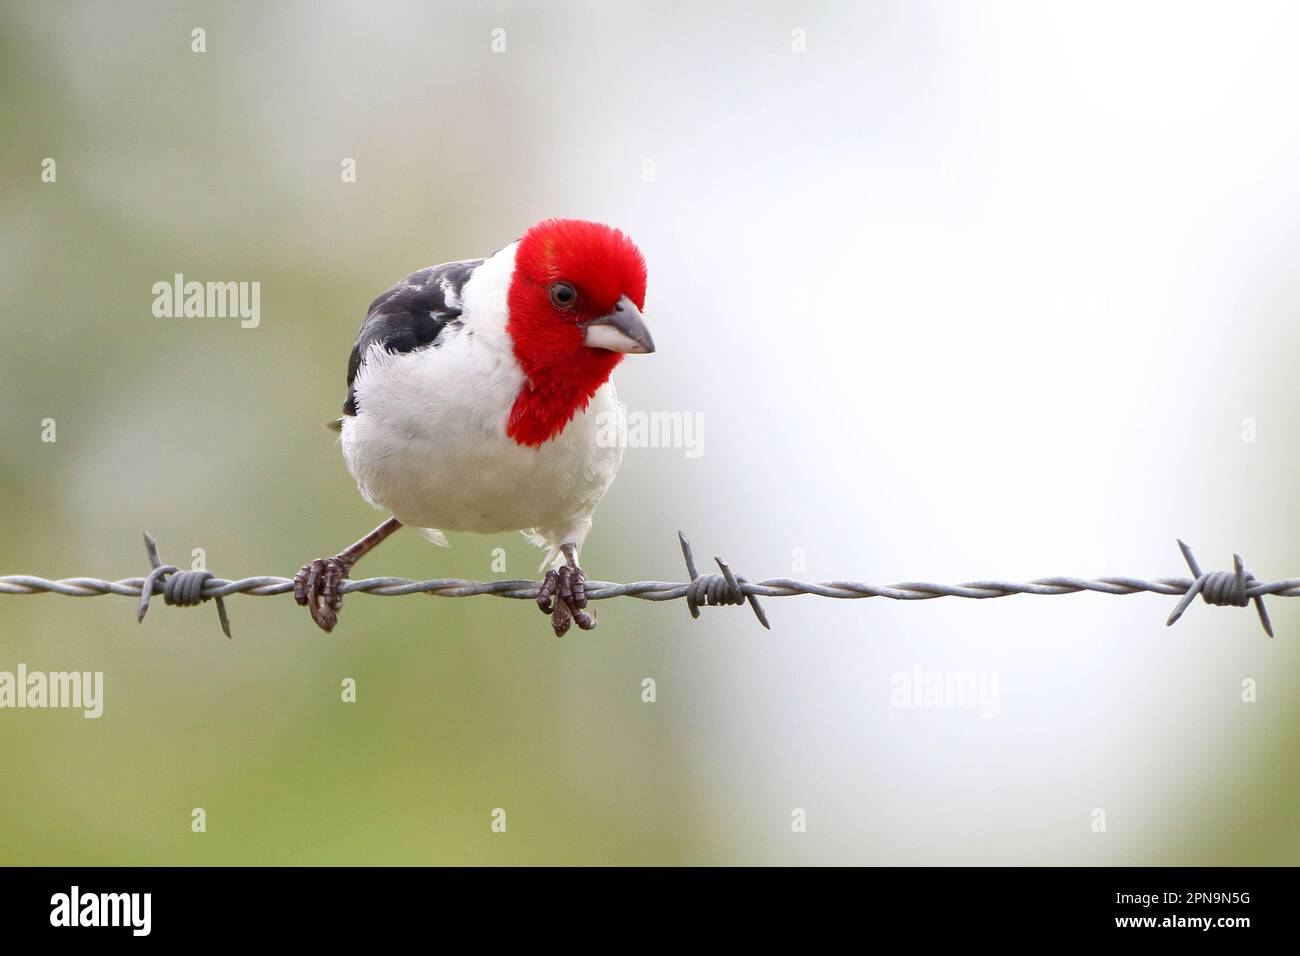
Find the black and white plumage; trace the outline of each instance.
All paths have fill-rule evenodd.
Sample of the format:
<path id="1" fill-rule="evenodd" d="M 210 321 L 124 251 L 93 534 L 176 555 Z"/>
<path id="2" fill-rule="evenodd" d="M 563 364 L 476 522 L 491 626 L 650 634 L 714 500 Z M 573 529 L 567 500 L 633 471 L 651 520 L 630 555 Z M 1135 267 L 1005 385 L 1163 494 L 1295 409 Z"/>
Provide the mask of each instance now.
<path id="1" fill-rule="evenodd" d="M 357 413 L 353 383 L 370 346 L 377 343 L 387 352 L 408 352 L 428 346 L 437 346 L 445 330 L 457 331 L 462 327 L 460 302 L 464 287 L 475 269 L 485 261 L 480 258 L 447 263 L 419 270 L 378 296 L 371 304 L 349 358 L 347 377 L 348 393 L 343 409 L 346 416 Z"/>

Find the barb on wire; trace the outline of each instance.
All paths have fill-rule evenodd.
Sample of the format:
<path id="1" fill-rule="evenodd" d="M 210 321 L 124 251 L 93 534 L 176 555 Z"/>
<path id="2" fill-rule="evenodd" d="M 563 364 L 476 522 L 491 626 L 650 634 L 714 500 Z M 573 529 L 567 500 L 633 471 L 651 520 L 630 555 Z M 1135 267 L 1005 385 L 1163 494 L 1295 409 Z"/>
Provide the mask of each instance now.
<path id="1" fill-rule="evenodd" d="M 1179 538 L 1177 543 L 1195 579 L 1166 622 L 1169 627 L 1176 622 L 1199 593 L 1206 603 L 1221 606 L 1234 606 L 1245 607 L 1253 599 L 1263 629 L 1271 639 L 1275 636 L 1268 613 L 1263 602 L 1263 592 L 1250 595 L 1250 588 L 1259 583 L 1254 575 L 1245 570 L 1241 556 L 1234 554 L 1234 572 L 1203 573 L 1189 546 Z"/>
<path id="2" fill-rule="evenodd" d="M 714 605 L 741 605 L 747 600 L 763 627 L 770 630 L 770 624 L 755 594 L 745 592 L 742 586 L 747 583 L 744 577 L 736 576 L 719 556 L 714 559 L 721 571 L 721 575 L 712 573 L 703 576 L 699 575 L 690 544 L 683 532 L 679 531 L 678 536 L 689 576 L 691 580 L 686 596 L 689 611 L 694 619 L 699 619 L 699 604 Z"/>
<path id="3" fill-rule="evenodd" d="M 202 593 L 204 584 L 216 576 L 205 570 L 195 570 L 179 571 L 176 566 L 162 565 L 156 542 L 147 531 L 143 534 L 152 569 L 141 585 L 137 621 L 142 624 L 149 609 L 150 601 L 159 580 L 163 579 L 162 592 L 166 604 L 174 606 L 193 606 L 210 599 Z M 228 616 L 222 595 L 214 595 L 220 624 L 227 638 L 232 638 Z"/>
<path id="4" fill-rule="evenodd" d="M 1266 595 L 1300 598 L 1300 578 L 1263 583 L 1245 569 L 1240 556 L 1234 556 L 1235 570 L 1204 573 L 1186 543 L 1177 542 L 1194 577 L 1146 579 L 1127 577 L 1082 578 L 1054 577 L 1025 582 L 979 581 L 955 585 L 914 582 L 882 586 L 853 581 L 810 583 L 782 577 L 753 582 L 735 573 L 723 559 L 715 558 L 720 571 L 699 574 L 688 539 L 678 532 L 689 582 L 644 581 L 629 583 L 589 581 L 585 584 L 588 601 L 627 597 L 651 601 L 685 600 L 692 617 L 698 618 L 702 607 L 748 604 L 763 627 L 771 628 L 759 598 L 807 595 L 839 599 L 882 598 L 907 601 L 952 597 L 986 600 L 1019 594 L 1058 595 L 1087 591 L 1118 596 L 1143 592 L 1182 597 L 1166 624 L 1174 625 L 1197 595 L 1210 605 L 1244 607 L 1253 601 L 1265 632 L 1272 638 L 1273 629 L 1262 599 Z M 144 577 L 110 581 L 87 577 L 52 580 L 30 575 L 0 576 L 0 595 L 54 593 L 78 598 L 112 594 L 139 598 L 137 617 L 143 623 L 152 596 L 161 594 L 169 606 L 190 606 L 214 600 L 223 632 L 230 637 L 230 625 L 223 599 L 232 594 L 268 596 L 293 592 L 293 578 L 262 576 L 226 581 L 207 571 L 189 571 L 162 564 L 155 542 L 146 532 L 145 543 L 152 570 Z M 338 587 L 341 594 L 361 592 L 387 597 L 419 593 L 442 597 L 492 596 L 534 601 L 541 582 L 529 580 L 476 581 L 461 579 L 415 580 L 391 576 L 345 581 Z"/>

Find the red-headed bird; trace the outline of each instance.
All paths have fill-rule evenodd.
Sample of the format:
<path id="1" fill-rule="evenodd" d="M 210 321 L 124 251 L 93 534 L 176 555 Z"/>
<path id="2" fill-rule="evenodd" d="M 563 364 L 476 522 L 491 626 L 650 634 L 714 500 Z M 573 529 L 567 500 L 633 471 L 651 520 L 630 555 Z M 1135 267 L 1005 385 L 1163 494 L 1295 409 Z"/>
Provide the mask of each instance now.
<path id="1" fill-rule="evenodd" d="M 295 578 L 295 598 L 325 632 L 334 627 L 343 600 L 338 588 L 359 559 L 405 523 L 445 546 L 443 531 L 490 533 L 520 530 L 549 551 L 542 567 L 551 564 L 536 598 L 559 636 L 575 621 L 584 629 L 593 628 L 578 560 L 594 511 L 613 480 L 622 458 L 621 442 L 600 440 L 610 416 L 623 417 L 610 376 L 625 353 L 651 353 L 655 348 L 642 316 L 647 276 L 643 255 L 622 231 L 594 222 L 553 218 L 534 225 L 519 239 L 487 258 L 449 262 L 414 273 L 373 301 L 347 363 L 348 392 L 339 427 L 343 454 L 365 500 L 393 516 L 340 554 L 306 564 Z"/>

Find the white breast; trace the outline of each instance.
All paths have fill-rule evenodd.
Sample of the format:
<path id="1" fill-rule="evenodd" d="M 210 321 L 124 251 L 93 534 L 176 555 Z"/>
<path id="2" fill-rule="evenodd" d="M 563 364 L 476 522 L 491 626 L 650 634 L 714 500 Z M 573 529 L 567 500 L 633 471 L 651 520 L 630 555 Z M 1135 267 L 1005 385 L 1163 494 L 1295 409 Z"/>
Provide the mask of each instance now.
<path id="1" fill-rule="evenodd" d="M 526 378 L 515 361 L 505 329 L 505 289 L 513 272 L 514 246 L 497 253 L 476 270 L 463 291 L 464 328 L 440 346 L 407 353 L 388 353 L 372 347 L 353 385 L 360 413 L 344 419 L 342 438 L 343 455 L 365 498 L 406 524 L 421 528 L 490 533 L 535 528 L 551 545 L 580 544 L 590 527 L 591 514 L 614 478 L 623 449 L 604 437 L 621 434 L 620 409 L 612 382 L 600 387 L 589 405 L 559 435 L 538 448 L 521 447 L 505 434 L 510 411 Z"/>

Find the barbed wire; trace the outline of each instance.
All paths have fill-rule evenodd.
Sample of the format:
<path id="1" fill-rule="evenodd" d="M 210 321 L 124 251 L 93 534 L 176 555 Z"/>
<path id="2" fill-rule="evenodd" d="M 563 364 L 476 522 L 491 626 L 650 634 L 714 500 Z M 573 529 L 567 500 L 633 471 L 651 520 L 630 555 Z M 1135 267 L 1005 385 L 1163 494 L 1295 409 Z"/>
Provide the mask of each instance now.
<path id="1" fill-rule="evenodd" d="M 699 574 L 689 540 L 679 531 L 678 536 L 690 580 L 685 582 L 642 581 L 627 583 L 588 581 L 585 588 L 588 601 L 627 597 L 650 601 L 686 600 L 693 618 L 699 618 L 700 607 L 749 604 L 762 626 L 771 628 L 759 598 L 807 595 L 837 599 L 885 598 L 890 600 L 913 601 L 950 597 L 984 600 L 1022 594 L 1047 596 L 1089 592 L 1116 595 L 1147 593 L 1183 596 L 1165 623 L 1174 625 L 1198 594 L 1207 605 L 1244 607 L 1253 602 L 1263 629 L 1271 639 L 1274 635 L 1263 596 L 1300 597 L 1300 577 L 1263 584 L 1246 569 L 1240 555 L 1234 555 L 1234 571 L 1203 572 L 1187 544 L 1177 541 L 1193 577 L 1147 579 L 1121 576 L 1088 579 L 1059 576 L 1025 582 L 977 581 L 954 585 L 912 582 L 880 586 L 854 581 L 805 582 L 783 577 L 751 582 L 734 572 L 724 560 L 714 557 L 720 571 Z M 112 594 L 139 598 L 137 618 L 143 623 L 152 596 L 161 594 L 169 606 L 191 606 L 214 600 L 224 634 L 232 636 L 223 598 L 233 595 L 270 596 L 293 592 L 294 579 L 267 575 L 226 581 L 205 570 L 185 570 L 162 564 L 155 540 L 146 532 L 143 537 L 152 567 L 147 576 L 110 581 L 89 577 L 52 580 L 30 575 L 0 576 L 0 595 L 52 593 L 72 597 L 92 597 Z M 523 600 L 535 600 L 541 582 L 530 580 L 478 581 L 452 578 L 417 580 L 394 576 L 342 581 L 338 592 L 394 596 L 421 593 L 439 597 L 491 596 Z"/>

